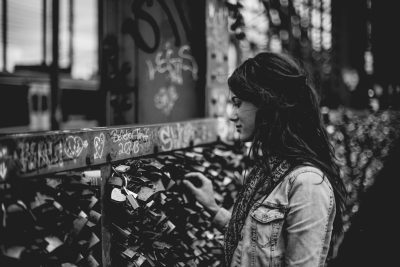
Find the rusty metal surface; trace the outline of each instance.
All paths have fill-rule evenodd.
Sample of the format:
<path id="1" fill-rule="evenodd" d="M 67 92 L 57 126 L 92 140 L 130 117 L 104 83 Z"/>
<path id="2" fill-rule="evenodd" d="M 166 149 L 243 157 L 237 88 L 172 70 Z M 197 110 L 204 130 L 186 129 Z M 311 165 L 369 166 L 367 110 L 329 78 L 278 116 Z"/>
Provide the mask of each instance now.
<path id="1" fill-rule="evenodd" d="M 220 120 L 211 118 L 193 120 L 163 124 L 126 126 L 120 127 L 101 127 L 72 130 L 41 132 L 25 134 L 16 134 L 0 137 L 0 181 L 16 177 L 28 177 L 103 164 L 109 162 L 116 161 L 184 148 L 192 146 L 215 142 L 219 139 L 218 130 Z"/>

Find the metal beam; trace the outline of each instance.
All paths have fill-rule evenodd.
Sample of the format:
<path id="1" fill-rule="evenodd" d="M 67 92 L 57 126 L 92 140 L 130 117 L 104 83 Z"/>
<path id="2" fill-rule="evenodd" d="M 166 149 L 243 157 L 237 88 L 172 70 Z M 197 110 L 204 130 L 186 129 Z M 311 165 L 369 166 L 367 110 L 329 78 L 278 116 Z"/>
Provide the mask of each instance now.
<path id="1" fill-rule="evenodd" d="M 60 117 L 58 113 L 60 113 L 59 104 L 61 97 L 61 92 L 59 86 L 59 17 L 60 19 L 59 12 L 59 0 L 52 0 L 52 62 L 50 70 L 51 97 L 51 130 L 58 130 L 60 127 Z"/>
<path id="2" fill-rule="evenodd" d="M 219 130 L 226 130 L 222 119 L 207 118 L 171 123 L 147 125 L 140 126 L 106 127 L 89 128 L 77 130 L 54 131 L 35 133 L 16 134 L 0 137 L 0 182 L 18 177 L 28 177 L 93 166 L 146 155 L 186 148 L 197 145 L 212 143 L 218 141 L 221 137 Z"/>
<path id="3" fill-rule="evenodd" d="M 6 72 L 7 70 L 7 30 L 8 26 L 7 24 L 8 20 L 7 15 L 7 4 L 8 0 L 2 0 L 2 34 L 3 52 L 2 56 L 3 62 L 3 71 Z"/>

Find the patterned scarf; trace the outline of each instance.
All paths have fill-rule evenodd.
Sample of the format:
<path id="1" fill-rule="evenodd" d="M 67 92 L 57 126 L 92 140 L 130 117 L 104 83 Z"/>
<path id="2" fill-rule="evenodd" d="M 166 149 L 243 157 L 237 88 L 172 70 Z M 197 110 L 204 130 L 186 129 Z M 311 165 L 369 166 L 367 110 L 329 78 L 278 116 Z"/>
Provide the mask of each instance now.
<path id="1" fill-rule="evenodd" d="M 241 190 L 239 193 L 234 205 L 231 219 L 225 231 L 224 249 L 225 251 L 225 266 L 229 266 L 238 243 L 241 232 L 245 221 L 251 208 L 257 200 L 258 200 L 269 195 L 275 187 L 283 178 L 291 166 L 287 161 L 274 158 L 270 160 L 270 168 L 271 172 L 269 174 L 265 167 L 260 166 L 259 164 L 255 165 L 244 182 Z"/>

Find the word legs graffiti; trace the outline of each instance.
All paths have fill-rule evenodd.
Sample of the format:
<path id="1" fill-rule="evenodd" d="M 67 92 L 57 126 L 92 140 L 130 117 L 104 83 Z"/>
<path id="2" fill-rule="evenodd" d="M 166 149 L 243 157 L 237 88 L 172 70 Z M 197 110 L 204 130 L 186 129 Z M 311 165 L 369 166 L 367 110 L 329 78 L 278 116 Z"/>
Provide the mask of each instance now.
<path id="1" fill-rule="evenodd" d="M 194 58 L 190 53 L 190 47 L 187 45 L 180 47 L 176 55 L 174 55 L 175 51 L 167 41 L 164 49 L 156 54 L 153 60 L 147 60 L 146 62 L 148 69 L 149 80 L 151 81 L 155 80 L 156 73 L 160 75 L 165 74 L 167 79 L 172 83 L 167 87 L 161 87 L 154 98 L 155 107 L 160 110 L 164 115 L 169 116 L 179 96 L 175 85 L 183 85 L 184 81 L 184 71 L 189 72 L 195 82 L 198 78 L 198 66 Z"/>
<path id="2" fill-rule="evenodd" d="M 149 79 L 154 81 L 156 72 L 162 74 L 167 72 L 167 76 L 172 82 L 180 85 L 183 84 L 183 71 L 188 71 L 191 73 L 193 80 L 198 80 L 198 66 L 194 58 L 190 53 L 190 47 L 187 45 L 180 47 L 178 51 L 177 56 L 174 56 L 174 51 L 169 43 L 170 42 L 166 42 L 164 50 L 155 54 L 154 62 L 147 60 L 146 63 L 148 67 L 149 73 Z"/>

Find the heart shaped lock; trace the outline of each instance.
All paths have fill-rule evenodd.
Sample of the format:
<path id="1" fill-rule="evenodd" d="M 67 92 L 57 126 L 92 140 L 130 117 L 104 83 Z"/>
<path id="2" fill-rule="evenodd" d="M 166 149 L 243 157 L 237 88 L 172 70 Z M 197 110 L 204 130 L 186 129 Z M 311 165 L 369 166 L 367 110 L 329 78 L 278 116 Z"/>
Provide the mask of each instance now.
<path id="1" fill-rule="evenodd" d="M 124 202 L 126 199 L 126 195 L 123 194 L 119 188 L 113 188 L 111 194 L 111 198 L 113 201 L 120 202 Z"/>

